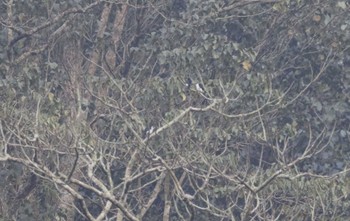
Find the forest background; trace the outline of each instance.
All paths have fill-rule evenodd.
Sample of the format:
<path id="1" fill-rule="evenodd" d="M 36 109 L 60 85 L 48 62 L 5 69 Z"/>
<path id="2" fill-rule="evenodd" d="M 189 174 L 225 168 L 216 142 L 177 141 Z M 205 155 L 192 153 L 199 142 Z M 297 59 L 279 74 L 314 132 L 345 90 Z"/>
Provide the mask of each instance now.
<path id="1" fill-rule="evenodd" d="M 350 181 L 348 164 L 350 157 L 350 24 L 349 1 L 327 0 L 73 0 L 66 1 L 45 0 L 3 0 L 0 7 L 0 220 L 95 220 L 173 220 L 347 220 L 350 215 Z M 195 90 L 200 83 L 205 91 Z"/>

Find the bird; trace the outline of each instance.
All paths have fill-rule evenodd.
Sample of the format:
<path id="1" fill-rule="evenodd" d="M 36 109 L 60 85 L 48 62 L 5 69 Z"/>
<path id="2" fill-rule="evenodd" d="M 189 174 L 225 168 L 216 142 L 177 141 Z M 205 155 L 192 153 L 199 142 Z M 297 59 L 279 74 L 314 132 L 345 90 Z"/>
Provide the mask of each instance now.
<path id="1" fill-rule="evenodd" d="M 185 84 L 185 85 L 189 90 L 190 86 L 191 88 L 192 82 L 191 78 L 187 78 L 187 80 Z"/>
<path id="2" fill-rule="evenodd" d="M 151 128 L 146 128 L 145 133 L 146 137 L 148 137 L 154 132 L 156 128 L 153 126 L 149 127 Z"/>
<path id="3" fill-rule="evenodd" d="M 208 95 L 204 88 L 203 84 L 199 83 L 195 83 L 194 86 L 195 86 L 195 90 L 205 96 L 209 96 Z M 191 87 L 193 84 L 193 82 L 191 78 L 187 78 L 185 85 L 188 91 L 190 91 Z"/>
<path id="4" fill-rule="evenodd" d="M 200 83 L 196 83 L 195 87 L 196 85 L 196 90 L 199 92 L 204 94 L 205 93 L 204 86 Z"/>

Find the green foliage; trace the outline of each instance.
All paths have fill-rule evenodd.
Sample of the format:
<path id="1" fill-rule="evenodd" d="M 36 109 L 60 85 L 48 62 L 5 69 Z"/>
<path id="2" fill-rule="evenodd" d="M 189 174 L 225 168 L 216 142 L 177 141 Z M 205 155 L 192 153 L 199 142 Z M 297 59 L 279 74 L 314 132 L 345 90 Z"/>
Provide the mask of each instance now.
<path id="1" fill-rule="evenodd" d="M 7 154 L 22 161 L 23 167 L 3 159 L 0 185 L 8 189 L 0 193 L 8 205 L 15 205 L 10 195 L 15 195 L 25 181 L 23 177 L 33 171 L 49 183 L 39 183 L 34 192 L 21 202 L 17 208 L 6 210 L 5 219 L 15 214 L 17 220 L 34 220 L 41 214 L 40 220 L 52 220 L 59 205 L 59 192 L 53 189 L 65 187 L 61 181 L 81 194 L 92 214 L 97 216 L 108 200 L 91 189 L 103 190 L 91 176 L 99 180 L 131 213 L 140 214 L 164 171 L 173 172 L 170 183 L 171 220 L 188 219 L 193 208 L 194 220 L 216 220 L 220 216 L 224 219 L 249 220 L 295 219 L 340 220 L 348 216 L 349 206 L 346 202 L 349 192 L 346 167 L 349 157 L 349 127 L 350 93 L 349 16 L 344 2 L 323 1 L 319 4 L 301 0 L 270 3 L 235 1 L 182 0 L 164 1 L 129 1 L 124 23 L 116 28 L 115 17 L 120 15 L 121 2 L 112 3 L 111 14 L 105 19 L 102 14 L 109 4 L 102 2 L 83 10 L 95 1 L 18 1 L 13 8 L 13 43 L 8 42 L 9 26 L 4 18 L 0 28 L 0 56 L 1 138 L 8 148 Z M 165 202 L 164 184 L 145 217 L 149 220 L 160 220 Z M 195 207 L 186 202 L 176 185 L 180 185 L 184 193 L 194 196 L 191 202 Z M 202 83 L 207 94 L 202 94 L 196 90 L 196 83 Z M 69 175 L 92 188 L 67 180 Z M 86 175 L 87 168 L 93 164 L 92 175 Z M 155 127 L 155 132 L 147 134 L 146 128 Z M 40 199 L 51 204 L 33 204 Z M 186 85 L 188 77 L 193 80 L 192 85 Z M 1 15 L 7 15 L 6 9 L 0 9 Z M 42 27 L 34 33 L 29 32 L 37 27 Z M 31 51 L 30 57 L 20 57 Z M 127 195 L 120 198 L 126 188 Z M 117 210 L 114 204 L 111 215 Z M 112 54 L 108 61 L 107 51 Z M 105 29 L 100 28 L 107 21 Z"/>

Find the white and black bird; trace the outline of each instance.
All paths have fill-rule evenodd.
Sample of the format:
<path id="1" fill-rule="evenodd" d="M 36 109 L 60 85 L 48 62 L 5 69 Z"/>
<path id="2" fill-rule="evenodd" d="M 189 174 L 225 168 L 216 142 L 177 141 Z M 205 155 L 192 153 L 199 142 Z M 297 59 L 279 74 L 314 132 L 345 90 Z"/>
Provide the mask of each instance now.
<path id="1" fill-rule="evenodd" d="M 149 127 L 151 128 L 146 128 L 145 133 L 146 137 L 148 137 L 154 132 L 156 128 L 153 126 Z"/>
<path id="2" fill-rule="evenodd" d="M 204 86 L 200 83 L 196 83 L 195 87 L 196 85 L 196 90 L 199 92 L 204 94 L 205 93 Z"/>
<path id="3" fill-rule="evenodd" d="M 185 84 L 185 85 L 189 91 L 193 84 L 194 84 L 195 88 L 195 90 L 205 96 L 207 96 L 207 94 L 204 88 L 203 84 L 199 83 L 195 83 L 195 84 L 193 82 L 191 78 L 187 78 L 187 80 Z"/>
<path id="4" fill-rule="evenodd" d="M 189 90 L 192 84 L 192 82 L 191 78 L 187 78 L 187 80 L 185 84 L 185 85 Z"/>

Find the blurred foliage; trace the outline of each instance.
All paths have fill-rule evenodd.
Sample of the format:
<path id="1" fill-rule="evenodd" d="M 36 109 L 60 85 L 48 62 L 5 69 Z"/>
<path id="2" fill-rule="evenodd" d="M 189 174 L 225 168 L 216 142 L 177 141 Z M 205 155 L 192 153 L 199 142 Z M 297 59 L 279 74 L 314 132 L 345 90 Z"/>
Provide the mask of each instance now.
<path id="1" fill-rule="evenodd" d="M 155 153 L 173 163 L 177 177 L 186 170 L 194 173 L 183 184 L 183 189 L 192 194 L 203 183 L 206 172 L 212 170 L 233 177 L 214 176 L 208 180 L 208 187 L 198 192 L 194 200 L 196 204 L 205 207 L 204 196 L 208 196 L 210 202 L 222 210 L 214 212 L 239 220 L 271 220 L 275 218 L 305 220 L 343 220 L 349 217 L 349 206 L 346 200 L 349 194 L 348 173 L 338 173 L 346 169 L 349 160 L 350 90 L 350 18 L 348 2 L 324 0 L 312 2 L 307 0 L 260 1 L 163 0 L 159 1 L 130 1 L 119 44 L 114 44 L 114 20 L 125 1 L 114 1 L 107 27 L 102 36 L 98 36 L 102 12 L 108 3 L 104 1 L 84 11 L 79 11 L 95 1 L 17 1 L 13 8 L 12 27 L 8 20 L 6 7 L 0 7 L 1 20 L 0 33 L 0 114 L 4 139 L 11 144 L 9 153 L 20 158 L 34 155 L 34 148 L 22 149 L 18 147 L 31 146 L 44 147 L 38 155 L 42 164 L 54 171 L 57 151 L 67 164 L 59 165 L 63 173 L 68 174 L 75 157 L 74 144 L 82 145 L 83 153 L 111 163 L 111 171 L 115 185 L 122 183 L 132 151 L 139 147 L 137 134 L 143 139 L 147 138 L 146 129 L 151 126 L 158 128 L 168 123 L 189 107 L 204 108 L 214 100 L 228 96 L 229 102 L 216 105 L 215 110 L 191 112 L 170 127 L 148 140 L 146 145 Z M 19 200 L 15 198 L 28 182 L 31 169 L 11 162 L 2 162 L 0 178 L 2 220 L 51 220 L 59 205 L 52 182 L 38 181 L 28 197 Z M 287 171 L 284 177 L 275 179 L 253 197 L 239 184 L 231 181 L 236 177 L 253 186 L 261 184 L 280 169 Z M 318 137 L 324 137 L 313 150 L 315 154 L 289 168 L 283 167 L 302 155 L 309 141 Z M 144 220 L 158 220 L 165 200 L 158 196 Z M 101 209 L 102 199 L 86 190 L 81 190 L 89 201 L 89 206 L 96 215 Z M 218 217 L 211 211 L 197 209 L 193 220 L 214 220 Z M 152 156 L 146 151 L 140 153 L 139 168 L 152 168 Z M 171 208 L 171 220 L 180 220 L 178 210 L 187 215 L 185 202 L 179 202 L 178 208 Z M 128 201 L 135 212 L 141 210 L 142 198 L 135 193 Z M 89 76 L 92 56 L 96 51 L 104 55 L 97 61 L 97 71 Z M 37 128 L 43 140 L 39 145 L 27 141 L 35 135 L 33 128 Z M 195 90 L 194 83 L 203 83 L 209 98 L 205 98 Z M 154 179 L 155 174 L 145 177 L 137 184 L 129 184 L 134 189 Z M 96 175 L 108 184 L 106 172 L 101 165 Z M 243 210 L 248 204 L 257 209 L 246 215 Z M 78 9 L 54 22 L 55 18 L 72 9 Z M 262 110 L 254 114 L 229 117 L 254 111 L 262 106 Z M 55 32 L 66 23 L 65 31 L 56 37 Z M 110 64 L 106 58 L 109 48 L 114 56 Z M 21 55 L 34 50 L 39 50 L 22 60 Z M 142 191 L 145 196 L 152 191 L 153 184 Z M 282 157 L 275 148 L 286 148 Z M 35 121 L 38 105 L 40 110 L 40 120 Z M 86 113 L 85 118 L 77 118 L 79 111 Z M 14 33 L 14 39 L 8 39 L 10 28 Z M 43 26 L 29 36 L 23 34 Z M 192 79 L 193 85 L 185 86 L 188 78 Z M 326 144 L 326 139 L 331 139 L 324 149 L 316 149 Z M 310 174 L 291 179 L 301 173 Z M 84 220 L 82 216 L 76 215 L 76 220 Z"/>

